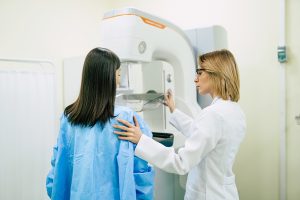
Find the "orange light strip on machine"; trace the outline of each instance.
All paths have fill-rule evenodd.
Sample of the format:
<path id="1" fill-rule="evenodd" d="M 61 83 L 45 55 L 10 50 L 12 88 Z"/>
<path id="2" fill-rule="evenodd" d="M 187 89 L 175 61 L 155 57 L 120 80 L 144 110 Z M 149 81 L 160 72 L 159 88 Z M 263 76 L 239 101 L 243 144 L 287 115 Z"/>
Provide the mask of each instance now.
<path id="1" fill-rule="evenodd" d="M 152 26 L 154 26 L 161 29 L 164 29 L 166 26 L 162 24 L 157 22 L 144 17 L 141 17 L 144 22 L 144 23 L 148 24 Z"/>
<path id="2" fill-rule="evenodd" d="M 124 16 L 128 15 L 132 15 L 140 17 L 143 21 L 145 23 L 152 26 L 162 29 L 166 28 L 166 26 L 165 25 L 155 21 L 149 19 L 141 16 L 139 16 L 135 14 L 119 14 L 121 15 L 117 15 L 109 17 L 103 18 L 103 20 L 104 20 L 116 17 Z"/>

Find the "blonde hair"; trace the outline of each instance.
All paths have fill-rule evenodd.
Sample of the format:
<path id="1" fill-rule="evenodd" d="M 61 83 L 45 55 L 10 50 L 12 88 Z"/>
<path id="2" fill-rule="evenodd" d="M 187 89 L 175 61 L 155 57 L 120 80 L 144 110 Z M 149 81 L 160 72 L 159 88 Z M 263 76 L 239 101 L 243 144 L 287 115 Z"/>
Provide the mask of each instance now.
<path id="1" fill-rule="evenodd" d="M 237 103 L 240 97 L 239 93 L 240 85 L 239 74 L 237 65 L 233 55 L 230 51 L 225 49 L 221 50 L 215 51 L 208 53 L 199 56 L 199 62 L 201 69 L 202 69 L 209 74 L 209 77 L 212 83 L 213 91 L 215 94 L 225 100 L 229 99 Z"/>

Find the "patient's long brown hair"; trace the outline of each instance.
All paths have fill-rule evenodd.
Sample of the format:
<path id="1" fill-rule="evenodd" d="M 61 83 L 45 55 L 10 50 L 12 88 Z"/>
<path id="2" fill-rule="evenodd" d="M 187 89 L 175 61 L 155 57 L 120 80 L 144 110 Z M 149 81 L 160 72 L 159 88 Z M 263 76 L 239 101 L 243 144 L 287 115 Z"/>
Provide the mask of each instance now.
<path id="1" fill-rule="evenodd" d="M 81 86 L 79 95 L 76 101 L 70 105 L 65 108 L 64 113 L 67 117 L 70 122 L 74 125 L 89 126 L 94 126 L 98 122 L 104 123 L 114 116 L 114 107 L 116 91 L 116 71 L 120 66 L 120 61 L 117 55 L 111 51 L 107 49 L 101 48 L 95 48 L 89 52 L 85 59 L 83 68 Z"/>

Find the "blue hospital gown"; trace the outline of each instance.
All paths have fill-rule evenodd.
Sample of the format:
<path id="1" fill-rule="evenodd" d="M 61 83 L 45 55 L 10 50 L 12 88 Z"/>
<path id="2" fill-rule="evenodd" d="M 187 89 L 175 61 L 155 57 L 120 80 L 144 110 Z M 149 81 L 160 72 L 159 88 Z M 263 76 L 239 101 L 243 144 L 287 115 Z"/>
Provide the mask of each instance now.
<path id="1" fill-rule="evenodd" d="M 118 123 L 115 118 L 121 118 L 133 123 L 133 114 L 137 117 L 142 132 L 148 136 L 152 137 L 152 133 L 141 117 L 128 108 L 119 106 L 115 108 L 115 116 L 118 116 L 103 124 L 97 123 L 92 127 L 72 126 L 64 114 L 61 118 L 61 123 L 57 143 L 53 149 L 53 155 L 51 161 L 52 168 L 49 173 L 46 180 L 46 186 L 48 195 L 51 199 L 58 200 L 64 200 L 68 199 L 75 200 L 131 200 L 140 199 L 147 200 L 153 199 L 153 189 L 154 173 L 153 168 L 145 161 L 133 155 L 135 146 L 132 142 L 119 140 L 115 134 L 112 125 Z"/>

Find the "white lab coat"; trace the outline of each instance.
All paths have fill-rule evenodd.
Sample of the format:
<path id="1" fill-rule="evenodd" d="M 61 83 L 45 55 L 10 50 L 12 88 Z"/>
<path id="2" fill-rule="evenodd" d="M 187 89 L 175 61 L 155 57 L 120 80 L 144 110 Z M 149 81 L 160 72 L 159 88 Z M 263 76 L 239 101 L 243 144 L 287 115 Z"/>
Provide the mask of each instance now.
<path id="1" fill-rule="evenodd" d="M 186 187 L 185 200 L 237 200 L 239 198 L 235 182 L 235 177 L 232 171 L 233 164 L 241 142 L 244 138 L 246 126 L 244 114 L 240 107 L 237 103 L 227 100 L 226 101 L 219 98 L 215 98 L 211 105 L 201 111 L 195 119 L 191 118 L 177 109 L 175 109 L 170 118 L 170 123 L 183 134 L 187 137 L 184 147 L 180 148 L 176 154 L 173 147 L 166 147 L 144 135 L 143 134 L 135 150 L 135 155 L 164 170 L 171 173 L 175 173 L 183 175 L 189 172 Z"/>

